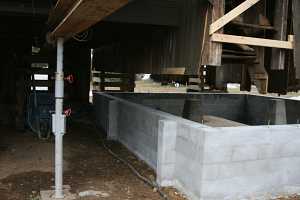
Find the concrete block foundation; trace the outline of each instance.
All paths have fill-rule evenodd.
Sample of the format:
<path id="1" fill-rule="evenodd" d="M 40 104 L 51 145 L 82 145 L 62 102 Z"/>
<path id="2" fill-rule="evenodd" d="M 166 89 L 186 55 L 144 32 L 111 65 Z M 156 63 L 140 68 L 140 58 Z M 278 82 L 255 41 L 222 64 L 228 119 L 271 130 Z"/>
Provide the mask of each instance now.
<path id="1" fill-rule="evenodd" d="M 270 199 L 270 197 L 300 193 L 300 127 L 299 123 L 300 115 L 300 101 L 248 95 L 214 94 L 141 94 L 119 93 L 110 94 L 96 93 L 94 97 L 94 105 L 98 127 L 107 132 L 108 138 L 119 141 L 155 170 L 157 174 L 157 182 L 162 186 L 173 186 L 188 196 L 190 200 L 255 199 Z M 201 115 L 217 117 L 220 122 L 216 125 L 209 122 L 210 126 L 196 122 L 197 114 L 187 115 L 185 106 L 187 101 L 193 100 L 193 104 Z M 233 126 L 225 126 L 228 120 L 235 122 Z M 224 126 L 221 125 L 224 118 Z"/>

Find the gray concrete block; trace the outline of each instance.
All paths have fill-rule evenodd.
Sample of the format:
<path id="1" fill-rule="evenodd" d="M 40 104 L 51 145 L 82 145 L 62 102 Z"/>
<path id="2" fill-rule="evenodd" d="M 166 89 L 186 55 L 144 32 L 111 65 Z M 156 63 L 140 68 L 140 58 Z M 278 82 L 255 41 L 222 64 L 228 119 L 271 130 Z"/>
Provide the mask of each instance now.
<path id="1" fill-rule="evenodd" d="M 202 171 L 203 175 L 202 174 L 202 179 L 205 181 L 217 180 L 219 176 L 219 171 L 220 165 L 218 164 L 205 164 L 207 165 L 203 165 Z"/>
<path id="2" fill-rule="evenodd" d="M 230 146 L 226 147 L 224 146 L 210 145 L 204 148 L 204 154 L 203 163 L 206 164 L 210 164 L 223 163 L 227 163 L 231 161 L 232 157 L 232 149 Z"/>
<path id="3" fill-rule="evenodd" d="M 160 120 L 159 123 L 158 133 L 157 162 L 157 182 L 162 186 L 173 186 L 167 184 L 171 184 L 174 180 L 174 174 L 176 158 L 176 154 L 175 150 L 177 133 L 177 123 L 172 121 L 162 120 Z"/>
<path id="4" fill-rule="evenodd" d="M 286 105 L 285 101 L 281 99 L 282 100 L 277 99 L 273 101 L 275 101 L 275 112 L 274 116 L 275 114 L 274 124 L 278 125 L 282 125 L 287 124 L 287 120 Z"/>
<path id="5" fill-rule="evenodd" d="M 231 161 L 233 162 L 248 161 L 257 160 L 258 158 L 258 150 L 257 146 L 253 145 L 242 145 L 238 146 L 233 146 L 232 149 L 232 156 Z"/>

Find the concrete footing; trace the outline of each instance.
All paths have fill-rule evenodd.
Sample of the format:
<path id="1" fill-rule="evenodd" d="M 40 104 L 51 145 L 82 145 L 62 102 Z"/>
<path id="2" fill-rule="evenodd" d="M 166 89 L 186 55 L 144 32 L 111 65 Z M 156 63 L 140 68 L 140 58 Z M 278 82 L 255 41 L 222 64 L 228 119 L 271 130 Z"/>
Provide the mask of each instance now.
<path id="1" fill-rule="evenodd" d="M 51 190 L 43 191 L 40 192 L 41 200 L 74 200 L 78 197 L 77 196 L 76 194 L 72 194 L 70 191 L 70 186 L 64 186 L 64 197 L 63 199 L 59 199 L 55 198 L 55 190 Z"/>

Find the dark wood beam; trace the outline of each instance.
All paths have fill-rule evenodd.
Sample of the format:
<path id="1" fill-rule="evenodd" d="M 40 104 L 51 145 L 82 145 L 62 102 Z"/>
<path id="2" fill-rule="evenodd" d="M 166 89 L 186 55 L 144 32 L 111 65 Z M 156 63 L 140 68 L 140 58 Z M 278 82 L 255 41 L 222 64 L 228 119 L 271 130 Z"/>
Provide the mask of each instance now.
<path id="1" fill-rule="evenodd" d="M 222 64 L 222 50 L 223 48 L 221 43 L 216 43 L 212 41 L 210 36 L 209 33 L 209 26 L 216 21 L 221 17 L 224 16 L 225 10 L 225 0 L 211 0 L 212 4 L 209 5 L 207 13 L 206 20 L 207 20 L 205 24 L 206 26 L 205 45 L 201 56 L 202 57 L 201 62 L 202 65 L 219 66 L 223 65 Z M 223 29 L 221 27 L 221 29 L 216 32 L 218 33 L 223 33 Z"/>
<path id="2" fill-rule="evenodd" d="M 52 39 L 56 39 L 54 38 L 61 37 L 68 38 L 89 28 L 105 18 L 130 2 L 130 0 L 81 0 L 73 1 L 69 0 L 64 4 L 65 0 L 60 0 L 51 15 L 53 23 L 50 18 L 49 24 L 55 23 L 58 18 L 59 22 L 51 32 L 50 37 Z M 68 6 L 65 5 L 71 5 L 72 3 L 72 8 L 66 11 Z M 62 15 L 64 19 L 60 19 Z"/>
<path id="3" fill-rule="evenodd" d="M 274 23 L 274 27 L 276 30 L 276 32 L 273 38 L 273 39 L 286 41 L 287 39 L 287 30 L 288 14 L 289 0 L 276 0 L 275 3 L 275 12 Z M 271 69 L 274 70 L 284 70 L 285 68 L 286 51 L 282 49 L 278 49 L 274 48 L 272 50 Z"/>

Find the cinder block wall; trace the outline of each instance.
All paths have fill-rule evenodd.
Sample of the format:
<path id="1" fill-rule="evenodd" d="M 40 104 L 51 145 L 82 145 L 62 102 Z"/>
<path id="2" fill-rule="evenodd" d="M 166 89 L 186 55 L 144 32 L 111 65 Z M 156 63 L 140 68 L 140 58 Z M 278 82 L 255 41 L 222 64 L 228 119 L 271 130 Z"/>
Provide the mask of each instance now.
<path id="1" fill-rule="evenodd" d="M 287 99 L 277 98 L 258 96 L 250 95 L 246 95 L 246 112 L 247 116 L 246 123 L 250 125 L 266 125 L 271 124 L 269 125 L 280 124 L 299 124 L 300 120 L 300 101 L 291 100 Z M 276 120 L 276 117 L 285 117 L 285 123 L 279 122 L 281 121 Z"/>
<path id="2" fill-rule="evenodd" d="M 178 122 L 177 125 L 176 146 L 175 149 L 175 170 L 173 178 L 175 183 L 173 185 L 184 193 L 192 200 L 200 200 L 202 197 L 202 191 L 203 169 L 204 165 L 203 164 L 204 155 L 205 135 L 204 131 L 201 129 L 205 128 L 193 124 L 183 123 Z"/>
<path id="3" fill-rule="evenodd" d="M 258 126 L 223 128 L 212 128 L 166 113 L 116 97 L 105 94 L 96 94 L 96 104 L 103 104 L 103 106 L 95 106 L 96 110 L 100 109 L 97 121 L 100 126 L 106 126 L 108 137 L 118 140 L 134 153 L 156 170 L 158 183 L 162 186 L 174 186 L 188 196 L 190 200 L 254 199 L 252 198 L 270 199 L 271 195 L 293 194 L 300 191 L 300 125 L 268 126 Z"/>
<path id="4" fill-rule="evenodd" d="M 211 115 L 216 116 L 243 123 L 247 120 L 245 111 L 246 111 L 245 105 L 246 107 L 245 97 L 244 95 L 226 94 L 169 94 L 156 94 L 158 93 L 150 94 L 144 94 L 138 93 L 133 95 L 128 93 L 117 93 L 112 95 L 134 102 L 159 110 L 181 117 L 182 117 L 186 100 L 191 100 L 198 101 L 202 107 L 202 111 L 204 115 Z"/>
<path id="5" fill-rule="evenodd" d="M 195 100 L 199 100 L 199 104 L 202 104 L 202 111 L 204 115 L 211 115 L 250 125 L 261 125 L 290 124 L 300 124 L 300 101 L 271 97 L 267 97 L 251 95 L 227 94 L 212 94 L 208 93 L 198 94 L 146 94 L 138 93 L 133 95 L 129 93 L 115 93 L 114 96 L 121 98 L 159 110 L 178 116 L 182 117 L 185 101 L 189 99 Z M 276 120 L 276 116 L 285 115 L 285 123 Z M 280 106 L 276 100 L 282 101 L 282 106 Z M 283 108 L 278 113 L 278 109 L 283 106 Z"/>
<path id="6" fill-rule="evenodd" d="M 144 108 L 137 105 L 124 103 L 125 102 L 117 102 L 119 103 L 117 123 L 117 139 L 133 152 L 148 163 L 152 168 L 156 169 L 157 165 L 157 153 L 158 131 L 158 125 L 159 121 L 162 117 L 152 112 L 148 112 Z"/>
<path id="7" fill-rule="evenodd" d="M 254 197 L 262 197 L 262 199 L 269 199 L 273 195 L 284 195 L 284 194 L 300 192 L 300 172 L 299 168 L 300 160 L 300 127 L 296 125 L 285 126 L 272 126 L 223 128 L 215 129 L 205 129 L 205 141 L 203 167 L 202 191 L 201 195 L 203 199 L 241 199 L 243 198 L 250 199 Z"/>

